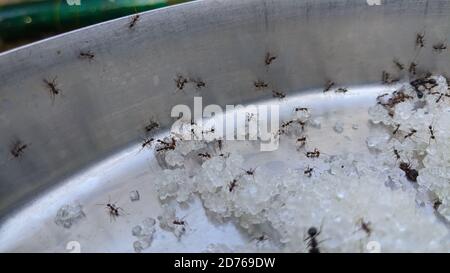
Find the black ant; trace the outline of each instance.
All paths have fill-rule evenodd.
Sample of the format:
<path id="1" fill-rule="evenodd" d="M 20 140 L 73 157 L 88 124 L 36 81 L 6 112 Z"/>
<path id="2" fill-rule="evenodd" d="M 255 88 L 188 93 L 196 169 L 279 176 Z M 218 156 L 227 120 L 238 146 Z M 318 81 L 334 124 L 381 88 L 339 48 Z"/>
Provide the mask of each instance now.
<path id="1" fill-rule="evenodd" d="M 301 111 L 307 112 L 310 110 L 308 108 L 302 107 L 299 107 L 295 108 L 295 110 L 296 112 Z"/>
<path id="2" fill-rule="evenodd" d="M 382 98 L 389 95 L 388 93 L 383 93 L 385 94 L 382 94 L 376 97 L 376 98 L 378 102 L 378 103 L 382 103 L 380 102 L 381 98 Z"/>
<path id="3" fill-rule="evenodd" d="M 392 134 L 395 135 L 398 131 L 401 125 L 399 124 L 397 124 L 395 129 Z"/>
<path id="4" fill-rule="evenodd" d="M 52 81 L 45 79 L 43 79 L 44 82 L 49 90 L 53 102 L 55 100 L 55 96 L 60 94 L 60 90 L 57 87 L 57 83 L 56 81 L 57 77 L 55 77 Z"/>
<path id="5" fill-rule="evenodd" d="M 434 92 L 430 94 L 435 95 L 439 94 L 439 96 L 436 100 L 435 103 L 439 103 L 439 102 L 442 98 L 444 95 L 444 93 Z"/>
<path id="6" fill-rule="evenodd" d="M 134 15 L 131 19 L 131 20 L 129 24 L 129 29 L 132 29 L 136 24 L 140 17 L 140 16 L 141 15 L 138 14 Z"/>
<path id="7" fill-rule="evenodd" d="M 408 180 L 412 182 L 417 182 L 417 177 L 419 174 L 417 170 L 411 168 L 411 164 L 405 162 L 401 162 L 399 166 L 400 169 L 405 172 L 405 174 Z"/>
<path id="8" fill-rule="evenodd" d="M 207 158 L 207 159 L 211 158 L 211 155 L 208 153 L 198 153 L 198 156 L 203 158 Z"/>
<path id="9" fill-rule="evenodd" d="M 348 90 L 347 88 L 338 88 L 338 89 L 334 91 L 337 93 L 344 93 L 344 94 L 349 91 Z"/>
<path id="10" fill-rule="evenodd" d="M 272 91 L 273 96 L 274 98 L 278 98 L 282 99 L 286 97 L 286 94 L 282 92 L 274 91 Z"/>
<path id="11" fill-rule="evenodd" d="M 442 201 L 437 197 L 433 202 L 433 209 L 437 211 L 439 208 L 441 204 L 442 206 Z"/>
<path id="12" fill-rule="evenodd" d="M 395 59 L 394 58 L 393 62 L 399 70 L 403 70 L 404 69 L 404 65 L 397 60 Z"/>
<path id="13" fill-rule="evenodd" d="M 299 148 L 304 146 L 306 144 L 306 140 L 307 140 L 306 136 L 301 136 L 303 137 L 297 138 L 297 143 L 301 144 L 299 146 Z"/>
<path id="14" fill-rule="evenodd" d="M 156 149 L 157 152 L 170 150 L 174 150 L 176 146 L 176 141 L 174 137 L 172 137 L 171 140 L 171 142 L 168 142 L 161 140 L 158 139 L 157 142 L 159 142 L 163 146 Z"/>
<path id="15" fill-rule="evenodd" d="M 259 80 L 254 82 L 254 85 L 257 89 L 261 89 L 269 87 L 268 86 L 268 84 L 263 81 Z"/>
<path id="16" fill-rule="evenodd" d="M 265 58 L 265 65 L 268 66 L 278 57 L 276 56 L 271 55 L 271 53 L 269 52 L 267 52 Z"/>
<path id="17" fill-rule="evenodd" d="M 308 158 L 318 158 L 320 155 L 320 151 L 316 148 L 315 147 L 314 151 L 310 152 L 307 152 L 306 155 Z"/>
<path id="18" fill-rule="evenodd" d="M 196 88 L 199 89 L 206 87 L 206 83 L 200 79 L 190 79 L 189 81 L 195 84 Z"/>
<path id="19" fill-rule="evenodd" d="M 151 120 L 149 124 L 144 127 L 144 129 L 146 133 L 150 133 L 152 131 L 156 129 L 160 126 L 158 122 Z"/>
<path id="20" fill-rule="evenodd" d="M 399 160 L 401 158 L 398 150 L 394 148 L 393 149 L 394 155 L 395 155 L 397 160 Z"/>
<path id="21" fill-rule="evenodd" d="M 124 210 L 120 207 L 115 204 L 117 203 L 110 203 L 110 197 L 108 203 L 104 204 L 98 204 L 96 205 L 101 205 L 105 206 L 105 207 L 108 211 L 108 213 L 110 217 L 110 219 L 114 220 L 118 217 L 122 215 L 121 214 L 120 212 L 124 212 Z"/>
<path id="22" fill-rule="evenodd" d="M 433 49 L 438 52 L 442 52 L 443 50 L 447 49 L 447 46 L 443 43 L 439 43 L 435 45 L 433 45 Z"/>
<path id="23" fill-rule="evenodd" d="M 372 232 L 371 223 L 369 222 L 365 222 L 363 218 L 362 217 L 359 221 L 360 227 L 368 236 L 370 236 Z"/>
<path id="24" fill-rule="evenodd" d="M 235 178 L 229 185 L 229 192 L 232 192 L 237 185 L 238 180 Z"/>
<path id="25" fill-rule="evenodd" d="M 154 138 L 146 138 L 144 139 L 143 140 L 143 141 L 141 145 L 142 149 L 144 149 L 146 147 L 150 147 L 152 143 L 154 140 Z"/>
<path id="26" fill-rule="evenodd" d="M 304 241 L 307 241 L 307 245 L 309 248 L 309 253 L 320 253 L 320 251 L 319 246 L 318 248 L 319 243 L 317 240 L 318 235 L 320 235 L 322 230 L 322 226 L 319 231 L 314 227 L 310 227 L 307 232 L 308 233 L 308 237 L 305 238 Z"/>
<path id="27" fill-rule="evenodd" d="M 175 225 L 180 225 L 184 226 L 186 224 L 184 220 L 176 220 L 178 219 L 172 221 L 174 222 L 171 222 Z"/>
<path id="28" fill-rule="evenodd" d="M 410 74 L 416 75 L 416 70 L 417 64 L 415 62 L 411 62 L 411 63 L 408 70 Z"/>
<path id="29" fill-rule="evenodd" d="M 14 145 L 10 152 L 10 153 L 16 158 L 20 157 L 24 152 L 24 151 L 28 146 L 29 145 L 22 143 L 19 139 Z"/>
<path id="30" fill-rule="evenodd" d="M 311 177 L 312 175 L 312 173 L 314 169 L 308 166 L 304 171 L 304 173 L 306 176 Z"/>
<path id="31" fill-rule="evenodd" d="M 414 129 L 412 129 L 411 128 L 410 133 L 409 133 L 403 137 L 405 138 L 405 139 L 412 136 L 413 135 L 418 131 Z"/>
<path id="32" fill-rule="evenodd" d="M 257 168 L 251 168 L 247 170 L 244 170 L 246 175 L 252 176 L 254 177 L 256 169 Z"/>
<path id="33" fill-rule="evenodd" d="M 183 90 L 185 86 L 188 82 L 188 80 L 182 76 L 180 74 L 175 80 L 176 85 L 179 90 Z"/>
<path id="34" fill-rule="evenodd" d="M 217 141 L 219 150 L 222 150 L 223 146 L 223 140 L 219 139 Z"/>
<path id="35" fill-rule="evenodd" d="M 420 34 L 418 33 L 416 37 L 416 47 L 418 47 L 423 48 L 424 46 L 424 38 L 425 34 Z"/>
<path id="36" fill-rule="evenodd" d="M 328 81 L 326 84 L 324 89 L 323 92 L 326 92 L 330 90 L 335 84 L 336 83 L 332 81 Z"/>
<path id="37" fill-rule="evenodd" d="M 95 55 L 90 51 L 82 51 L 79 53 L 79 57 L 82 59 L 88 59 L 90 61 L 94 59 Z"/>
<path id="38" fill-rule="evenodd" d="M 428 127 L 430 134 L 430 139 L 431 139 L 435 140 L 434 130 L 432 126 L 433 125 L 429 125 Z"/>
<path id="39" fill-rule="evenodd" d="M 387 71 L 382 71 L 382 82 L 385 84 L 391 84 L 398 81 L 398 79 L 393 79 L 390 73 L 386 72 Z"/>

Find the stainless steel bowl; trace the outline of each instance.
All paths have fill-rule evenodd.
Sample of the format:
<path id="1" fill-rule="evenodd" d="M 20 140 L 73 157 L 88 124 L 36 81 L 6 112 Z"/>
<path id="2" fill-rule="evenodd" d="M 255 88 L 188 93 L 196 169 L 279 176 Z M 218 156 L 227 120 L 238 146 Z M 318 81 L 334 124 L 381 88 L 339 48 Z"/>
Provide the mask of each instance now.
<path id="1" fill-rule="evenodd" d="M 131 17 L 117 19 L 61 35 L 0 54 L 0 242 L 0 251 L 66 252 L 67 242 L 80 240 L 83 251 L 133 251 L 131 227 L 147 216 L 156 216 L 161 209 L 151 185 L 152 172 L 159 168 L 152 155 L 135 152 L 147 121 L 155 119 L 166 129 L 174 122 L 169 113 L 173 106 L 179 104 L 193 105 L 193 96 L 202 95 L 204 104 L 243 104 L 272 98 L 270 92 L 256 92 L 252 82 L 263 79 L 292 99 L 316 106 L 321 111 L 356 122 L 367 116 L 366 108 L 377 93 L 371 86 L 381 82 L 381 70 L 394 71 L 392 59 L 418 63 L 421 70 L 445 74 L 450 72 L 450 54 L 436 56 L 429 50 L 417 54 L 415 43 L 417 33 L 426 33 L 426 44 L 446 42 L 450 34 L 450 2 L 443 0 L 428 1 L 386 0 L 321 0 L 317 1 L 297 0 L 229 0 L 225 1 L 202 0 L 142 13 L 134 26 L 130 28 Z M 248 239 L 230 222 L 219 228 L 208 220 L 200 208 L 189 214 L 196 221 L 195 232 L 180 243 L 176 239 L 162 235 L 154 244 L 151 251 L 202 251 L 208 243 L 220 242 L 225 235 L 231 243 L 238 244 Z M 56 226 L 54 220 L 57 208 L 75 200 L 92 207 L 92 212 L 88 214 L 89 224 L 69 230 Z M 129 205 L 127 219 L 111 225 L 104 210 L 94 204 L 108 202 L 108 194 L 127 202 L 129 190 L 140 188 L 142 199 L 138 205 Z M 202 90 L 189 89 L 178 93 L 173 79 L 180 74 L 203 79 L 208 85 Z M 334 96 L 323 97 L 321 90 L 329 79 L 343 86 L 352 86 L 355 91 L 344 99 Z M 18 160 L 11 156 L 10 149 L 18 139 L 29 146 Z M 43 79 L 54 80 L 61 93 L 53 97 Z M 273 52 L 278 57 L 268 71 L 263 60 L 267 52 Z M 366 124 L 362 124 L 362 129 L 351 133 L 363 145 Z M 323 132 L 316 137 L 332 146 L 334 142 Z M 92 52 L 94 59 L 80 58 L 80 52 Z M 191 206 L 201 208 L 198 202 Z"/>

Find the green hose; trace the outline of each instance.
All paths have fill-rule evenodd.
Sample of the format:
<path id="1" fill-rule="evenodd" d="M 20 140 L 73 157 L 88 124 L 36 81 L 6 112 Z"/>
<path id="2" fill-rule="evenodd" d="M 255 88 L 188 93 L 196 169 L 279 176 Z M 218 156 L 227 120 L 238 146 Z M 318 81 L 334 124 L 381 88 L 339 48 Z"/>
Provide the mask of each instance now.
<path id="1" fill-rule="evenodd" d="M 112 19 L 135 13 L 167 6 L 178 3 L 192 1 L 190 0 L 116 0 L 112 1 L 108 0 L 42 0 L 2 6 L 0 4 L 0 41 L 14 43 L 20 40 L 29 40 L 42 38 L 51 34 L 55 34 L 79 28 Z"/>

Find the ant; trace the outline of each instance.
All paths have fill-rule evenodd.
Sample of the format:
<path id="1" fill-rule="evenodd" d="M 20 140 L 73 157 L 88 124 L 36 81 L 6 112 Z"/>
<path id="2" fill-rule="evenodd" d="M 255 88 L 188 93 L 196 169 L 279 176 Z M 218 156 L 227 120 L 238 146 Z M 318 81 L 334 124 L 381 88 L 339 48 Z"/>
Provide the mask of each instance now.
<path id="1" fill-rule="evenodd" d="M 320 253 L 320 251 L 319 246 L 318 248 L 319 243 L 317 240 L 317 236 L 321 234 L 322 228 L 322 226 L 319 231 L 314 227 L 310 227 L 307 232 L 308 233 L 308 237 L 305 238 L 304 241 L 307 241 L 307 246 L 310 247 L 309 252 L 310 253 Z"/>
<path id="2" fill-rule="evenodd" d="M 433 202 L 433 209 L 437 211 L 439 208 L 441 204 L 442 206 L 442 201 L 437 197 Z"/>
<path id="3" fill-rule="evenodd" d="M 447 49 L 447 46 L 443 43 L 439 43 L 435 45 L 433 45 L 433 49 L 438 52 L 442 52 L 443 50 Z"/>
<path id="4" fill-rule="evenodd" d="M 57 77 L 55 77 L 52 81 L 45 79 L 43 79 L 44 82 L 49 90 L 53 102 L 55 99 L 56 95 L 60 94 L 60 90 L 57 87 L 57 83 L 56 81 Z"/>
<path id="5" fill-rule="evenodd" d="M 403 70 L 404 69 L 404 65 L 401 63 L 396 59 L 394 59 L 393 62 L 399 70 Z"/>
<path id="6" fill-rule="evenodd" d="M 403 137 L 405 138 L 405 139 L 412 136 L 413 135 L 418 131 L 414 129 L 412 129 L 411 128 L 410 133 L 409 133 Z"/>
<path id="7" fill-rule="evenodd" d="M 219 150 L 222 150 L 223 146 L 223 140 L 222 139 L 218 139 L 217 142 Z"/>
<path id="8" fill-rule="evenodd" d="M 307 140 L 306 136 L 301 136 L 303 137 L 297 138 L 297 143 L 301 144 L 299 146 L 299 148 L 300 148 L 306 145 L 306 138 Z"/>
<path id="9" fill-rule="evenodd" d="M 417 170 L 411 168 L 411 164 L 405 162 L 401 162 L 399 166 L 400 169 L 405 172 L 405 174 L 408 180 L 412 182 L 417 182 L 417 177 L 419 174 Z"/>
<path id="10" fill-rule="evenodd" d="M 430 139 L 436 140 L 435 139 L 434 130 L 432 125 L 429 125 L 428 127 L 430 134 Z"/>
<path id="11" fill-rule="evenodd" d="M 318 158 L 320 155 L 320 151 L 316 148 L 315 147 L 314 151 L 310 152 L 307 152 L 306 155 L 308 158 Z"/>
<path id="12" fill-rule="evenodd" d="M 332 81 L 328 81 L 325 86 L 324 90 L 322 91 L 325 92 L 330 91 L 330 90 L 335 84 L 336 83 Z"/>
<path id="13" fill-rule="evenodd" d="M 398 131 L 401 125 L 399 124 L 397 124 L 395 129 L 392 134 L 395 135 Z"/>
<path id="14" fill-rule="evenodd" d="M 376 100 L 377 98 L 377 101 L 380 101 L 380 99 L 390 94 L 386 93 L 383 93 L 385 94 L 382 94 L 378 96 L 377 96 Z"/>
<path id="15" fill-rule="evenodd" d="M 136 24 L 140 17 L 140 16 L 141 15 L 137 14 L 133 16 L 129 24 L 129 29 L 132 29 Z"/>
<path id="16" fill-rule="evenodd" d="M 269 52 L 267 52 L 265 58 L 265 65 L 268 66 L 278 57 L 276 56 L 271 55 L 271 53 Z"/>
<path id="17" fill-rule="evenodd" d="M 150 147 L 152 142 L 154 141 L 154 138 L 145 138 L 144 140 L 143 138 L 143 144 L 142 142 L 141 146 L 143 150 L 145 147 Z"/>
<path id="18" fill-rule="evenodd" d="M 424 38 L 425 34 L 422 34 L 418 33 L 416 37 L 416 47 L 418 47 L 423 48 L 424 46 Z"/>
<path id="19" fill-rule="evenodd" d="M 343 93 L 344 95 L 347 91 L 348 93 L 348 89 L 346 88 L 339 88 L 334 92 L 339 93 Z"/>
<path id="20" fill-rule="evenodd" d="M 417 64 L 415 62 L 411 62 L 411 63 L 408 70 L 410 74 L 416 75 L 416 70 Z"/>
<path id="21" fill-rule="evenodd" d="M 391 84 L 398 81 L 398 79 L 393 79 L 391 76 L 391 74 L 385 71 L 382 71 L 382 82 L 385 84 Z"/>
<path id="22" fill-rule="evenodd" d="M 172 223 L 175 225 L 183 225 L 184 226 L 186 224 L 184 220 L 178 220 L 176 219 L 175 221 L 174 219 Z"/>
<path id="23" fill-rule="evenodd" d="M 308 166 L 305 170 L 304 173 L 306 176 L 311 177 L 312 175 L 313 170 L 315 169 Z"/>
<path id="24" fill-rule="evenodd" d="M 114 220 L 118 217 L 122 215 L 121 214 L 120 212 L 124 212 L 124 210 L 120 207 L 115 204 L 117 203 L 111 203 L 110 198 L 110 196 L 108 202 L 109 203 L 103 204 L 98 204 L 96 205 L 101 205 L 105 206 L 105 207 L 108 211 L 109 217 L 110 215 L 110 219 Z"/>
<path id="25" fill-rule="evenodd" d="M 269 87 L 268 86 L 268 84 L 263 81 L 259 80 L 254 82 L 254 85 L 257 89 L 261 89 Z"/>
<path id="26" fill-rule="evenodd" d="M 395 146 L 393 149 L 394 155 L 395 155 L 397 160 L 399 160 L 401 158 L 398 150 L 396 148 L 395 150 Z"/>
<path id="27" fill-rule="evenodd" d="M 185 86 L 188 82 L 188 80 L 182 76 L 180 74 L 175 80 L 177 88 L 180 90 L 183 90 Z"/>
<path id="28" fill-rule="evenodd" d="M 235 178 L 233 180 L 229 185 L 229 192 L 232 192 L 237 185 L 238 180 Z"/>
<path id="29" fill-rule="evenodd" d="M 211 158 L 211 155 L 208 153 L 198 153 L 198 156 L 203 158 L 207 158 L 207 159 Z"/>
<path id="30" fill-rule="evenodd" d="M 362 218 L 357 222 L 359 222 L 361 230 L 362 230 L 369 236 L 370 236 L 372 232 L 371 223 L 369 222 L 365 222 L 363 218 Z"/>
<path id="31" fill-rule="evenodd" d="M 295 112 L 302 111 L 307 112 L 310 110 L 308 108 L 302 107 L 297 107 L 296 109 L 295 107 Z"/>
<path id="32" fill-rule="evenodd" d="M 144 127 L 145 131 L 147 132 L 145 133 L 149 133 L 155 129 L 159 128 L 159 126 L 160 126 L 158 122 L 151 120 L 149 124 Z"/>
<path id="33" fill-rule="evenodd" d="M 164 145 L 163 146 L 156 149 L 157 152 L 170 150 L 174 150 L 176 146 L 176 141 L 174 137 L 172 137 L 171 140 L 171 142 L 167 142 L 162 140 L 157 140 L 160 144 Z"/>
<path id="34" fill-rule="evenodd" d="M 252 176 L 254 177 L 256 169 L 257 168 L 251 168 L 247 170 L 244 170 L 246 175 Z"/>
<path id="35" fill-rule="evenodd" d="M 28 146 L 29 145 L 22 143 L 19 139 L 14 145 L 10 152 L 10 153 L 16 158 L 20 157 L 24 152 L 24 151 Z"/>
<path id="36" fill-rule="evenodd" d="M 197 89 L 200 89 L 206 87 L 206 83 L 199 79 L 190 79 L 189 81 L 195 84 Z"/>
<path id="37" fill-rule="evenodd" d="M 274 91 L 272 91 L 273 96 L 274 98 L 278 98 L 282 99 L 286 97 L 286 94 L 282 92 Z"/>
<path id="38" fill-rule="evenodd" d="M 79 57 L 82 59 L 88 59 L 90 61 L 94 59 L 95 55 L 90 51 L 82 51 L 79 53 Z"/>

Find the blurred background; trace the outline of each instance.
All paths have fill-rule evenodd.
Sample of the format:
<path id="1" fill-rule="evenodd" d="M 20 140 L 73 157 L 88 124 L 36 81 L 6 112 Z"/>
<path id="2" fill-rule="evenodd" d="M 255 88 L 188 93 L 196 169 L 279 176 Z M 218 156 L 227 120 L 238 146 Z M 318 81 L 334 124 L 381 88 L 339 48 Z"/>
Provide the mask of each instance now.
<path id="1" fill-rule="evenodd" d="M 58 34 L 104 21 L 144 11 L 190 1 L 193 0 L 0 0 L 0 52 L 2 52 L 32 42 Z"/>

